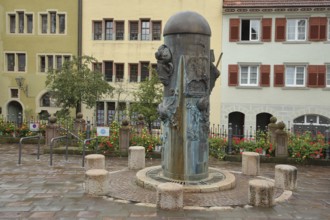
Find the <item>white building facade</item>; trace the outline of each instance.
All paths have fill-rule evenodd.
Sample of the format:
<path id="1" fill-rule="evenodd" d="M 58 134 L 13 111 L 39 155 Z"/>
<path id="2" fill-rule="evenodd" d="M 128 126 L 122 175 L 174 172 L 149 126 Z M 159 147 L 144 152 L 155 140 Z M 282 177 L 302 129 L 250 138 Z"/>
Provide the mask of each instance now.
<path id="1" fill-rule="evenodd" d="M 283 121 L 290 128 L 300 126 L 306 126 L 312 124 L 324 130 L 330 125 L 330 1 L 259 1 L 223 1 L 222 50 L 224 54 L 222 59 L 221 92 L 221 123 L 225 126 L 231 123 L 235 132 L 246 135 L 252 130 L 265 128 L 269 122 L 271 116 L 277 117 L 278 121 Z"/>

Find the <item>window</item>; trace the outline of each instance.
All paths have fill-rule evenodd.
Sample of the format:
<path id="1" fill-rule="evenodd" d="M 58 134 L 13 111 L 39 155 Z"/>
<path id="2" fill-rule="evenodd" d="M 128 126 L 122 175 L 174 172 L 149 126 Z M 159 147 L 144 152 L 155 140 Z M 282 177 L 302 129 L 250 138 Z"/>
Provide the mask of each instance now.
<path id="1" fill-rule="evenodd" d="M 307 114 L 309 115 L 304 115 L 296 118 L 293 122 L 296 124 L 303 124 L 308 125 L 312 124 L 317 125 L 325 125 L 330 124 L 330 119 L 324 116 L 320 115 Z"/>
<path id="2" fill-rule="evenodd" d="M 56 13 L 54 12 L 50 12 L 50 33 L 56 33 Z"/>
<path id="3" fill-rule="evenodd" d="M 18 24 L 19 30 L 18 28 L 18 33 L 24 33 L 24 12 L 18 12 Z"/>
<path id="4" fill-rule="evenodd" d="M 10 33 L 15 33 L 16 27 L 16 15 L 14 14 L 10 14 L 9 16 L 9 20 L 10 24 L 9 23 L 10 27 Z"/>
<path id="5" fill-rule="evenodd" d="M 329 87 L 330 87 L 330 65 L 327 65 L 326 80 L 326 86 Z"/>
<path id="6" fill-rule="evenodd" d="M 26 55 L 23 53 L 19 53 L 17 54 L 18 62 L 18 70 L 19 72 L 23 72 L 25 71 L 26 61 Z"/>
<path id="7" fill-rule="evenodd" d="M 305 19 L 287 19 L 287 40 L 290 41 L 302 41 L 306 40 L 306 30 L 307 20 Z"/>
<path id="8" fill-rule="evenodd" d="M 17 12 L 8 14 L 8 19 L 9 23 L 8 25 L 9 29 L 9 33 L 15 33 L 22 34 L 26 33 L 31 34 L 33 31 L 33 15 L 30 13 L 26 13 L 23 11 L 19 11 Z"/>
<path id="9" fill-rule="evenodd" d="M 161 38 L 161 22 L 157 21 L 158 22 L 154 21 L 152 23 L 152 40 L 160 40 Z"/>
<path id="10" fill-rule="evenodd" d="M 114 102 L 107 102 L 107 110 L 108 108 L 107 115 L 107 124 L 109 124 L 115 119 L 116 107 L 116 103 Z"/>
<path id="11" fill-rule="evenodd" d="M 246 19 L 232 18 L 229 22 L 230 29 L 229 30 L 229 40 L 230 42 L 234 42 L 243 41 L 241 42 L 255 41 L 270 42 L 272 34 L 271 35 L 272 29 L 272 18 L 254 19 Z"/>
<path id="12" fill-rule="evenodd" d="M 19 89 L 10 89 L 11 98 L 18 98 L 19 93 L 18 90 Z"/>
<path id="13" fill-rule="evenodd" d="M 65 32 L 65 15 L 61 14 L 58 15 L 59 19 L 59 32 L 60 34 L 64 34 Z"/>
<path id="14" fill-rule="evenodd" d="M 130 40 L 138 40 L 138 21 L 130 21 L 129 25 L 130 27 Z"/>
<path id="15" fill-rule="evenodd" d="M 8 53 L 7 55 L 6 53 L 7 59 L 7 71 L 14 71 L 15 69 L 15 54 L 13 53 Z"/>
<path id="16" fill-rule="evenodd" d="M 113 21 L 111 20 L 106 20 L 105 23 L 105 40 L 113 40 Z M 102 34 L 102 29 L 101 32 Z"/>
<path id="17" fill-rule="evenodd" d="M 93 63 L 93 71 L 101 73 L 102 71 L 102 63 Z"/>
<path id="18" fill-rule="evenodd" d="M 286 66 L 285 71 L 285 85 L 288 86 L 301 86 L 299 87 L 305 86 L 305 71 L 306 67 L 304 66 Z"/>
<path id="19" fill-rule="evenodd" d="M 50 11 L 52 12 L 44 13 L 40 14 L 40 18 L 41 32 L 43 34 L 65 34 L 66 28 L 66 14 L 64 13 L 59 13 L 55 11 Z M 49 23 L 49 27 L 48 25 Z"/>
<path id="20" fill-rule="evenodd" d="M 51 96 L 49 92 L 46 93 L 41 97 L 40 102 L 40 106 L 43 107 L 57 107 L 55 99 L 51 97 Z"/>
<path id="21" fill-rule="evenodd" d="M 104 75 L 105 81 L 110 82 L 114 81 L 113 80 L 113 62 L 111 61 L 105 61 L 104 64 Z"/>
<path id="22" fill-rule="evenodd" d="M 72 56 L 68 55 L 59 55 L 47 54 L 45 55 L 39 55 L 39 72 L 43 72 L 44 73 L 50 71 L 55 68 L 60 69 L 62 68 L 64 62 L 70 60 Z M 55 60 L 55 64 L 54 66 L 54 62 Z"/>
<path id="23" fill-rule="evenodd" d="M 33 16 L 31 14 L 27 14 L 29 15 L 26 15 L 27 21 L 27 33 L 32 33 L 33 31 Z"/>
<path id="24" fill-rule="evenodd" d="M 138 82 L 138 64 L 130 64 L 129 67 L 130 74 L 129 77 L 129 81 L 132 82 Z"/>
<path id="25" fill-rule="evenodd" d="M 146 20 L 142 20 L 141 23 L 141 39 L 142 41 L 146 41 L 150 40 L 150 21 Z"/>
<path id="26" fill-rule="evenodd" d="M 115 64 L 116 70 L 116 81 L 118 82 L 122 82 L 124 77 L 124 64 Z"/>
<path id="27" fill-rule="evenodd" d="M 41 33 L 47 33 L 48 25 L 48 19 L 47 17 L 49 16 L 45 15 L 41 15 Z"/>
<path id="28" fill-rule="evenodd" d="M 52 70 L 54 67 L 54 59 L 53 55 L 48 55 L 47 57 L 48 65 L 47 63 L 48 69 L 48 70 Z"/>
<path id="29" fill-rule="evenodd" d="M 26 70 L 26 54 L 24 53 L 5 53 L 6 61 L 6 70 L 10 72 L 25 72 Z"/>
<path id="30" fill-rule="evenodd" d="M 124 40 L 124 22 L 122 21 L 117 21 L 116 24 L 116 40 Z"/>
<path id="31" fill-rule="evenodd" d="M 96 40 L 102 40 L 102 22 L 100 21 L 94 21 L 93 24 L 93 39 Z"/>
<path id="32" fill-rule="evenodd" d="M 258 66 L 240 66 L 240 85 L 249 86 L 257 86 L 258 84 Z"/>
<path id="33" fill-rule="evenodd" d="M 241 41 L 259 41 L 260 31 L 260 20 L 254 20 L 250 19 L 252 20 L 242 20 L 241 29 Z"/>
<path id="34" fill-rule="evenodd" d="M 149 63 L 147 62 L 141 62 L 140 68 L 142 69 L 140 69 L 141 73 L 141 82 L 147 80 L 145 79 L 149 79 Z"/>
<path id="35" fill-rule="evenodd" d="M 104 125 L 104 103 L 102 102 L 97 102 L 96 112 L 96 116 L 97 126 Z"/>
<path id="36" fill-rule="evenodd" d="M 62 67 L 62 56 L 60 55 L 56 55 L 56 65 L 57 69 L 61 69 Z"/>

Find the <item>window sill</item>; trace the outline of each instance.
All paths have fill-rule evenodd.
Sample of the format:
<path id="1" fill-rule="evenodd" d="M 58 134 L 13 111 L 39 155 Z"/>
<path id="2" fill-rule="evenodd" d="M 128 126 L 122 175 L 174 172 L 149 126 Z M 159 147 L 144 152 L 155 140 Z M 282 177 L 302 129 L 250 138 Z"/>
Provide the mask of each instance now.
<path id="1" fill-rule="evenodd" d="M 258 86 L 244 86 L 240 85 L 242 86 L 238 86 L 235 88 L 240 89 L 262 89 L 262 87 Z"/>
<path id="2" fill-rule="evenodd" d="M 310 44 L 313 42 L 307 41 L 284 41 L 283 44 Z"/>
<path id="3" fill-rule="evenodd" d="M 308 90 L 311 88 L 303 87 L 297 87 L 291 86 L 293 87 L 285 87 L 281 89 L 283 90 Z"/>
<path id="4" fill-rule="evenodd" d="M 240 41 L 236 43 L 239 44 L 252 45 L 263 44 L 264 44 L 264 42 L 256 41 Z"/>

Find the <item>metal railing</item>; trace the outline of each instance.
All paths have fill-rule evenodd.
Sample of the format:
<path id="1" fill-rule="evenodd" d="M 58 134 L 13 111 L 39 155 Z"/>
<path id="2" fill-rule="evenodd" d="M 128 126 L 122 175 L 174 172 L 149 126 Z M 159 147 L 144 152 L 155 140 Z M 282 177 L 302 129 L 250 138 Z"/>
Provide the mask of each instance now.
<path id="1" fill-rule="evenodd" d="M 21 165 L 22 149 L 22 144 L 24 140 L 31 139 L 39 139 L 38 142 L 37 158 L 38 161 L 40 158 L 40 141 L 42 136 L 41 135 L 41 134 L 34 136 L 24 137 L 20 138 L 19 145 L 19 152 L 18 165 Z"/>

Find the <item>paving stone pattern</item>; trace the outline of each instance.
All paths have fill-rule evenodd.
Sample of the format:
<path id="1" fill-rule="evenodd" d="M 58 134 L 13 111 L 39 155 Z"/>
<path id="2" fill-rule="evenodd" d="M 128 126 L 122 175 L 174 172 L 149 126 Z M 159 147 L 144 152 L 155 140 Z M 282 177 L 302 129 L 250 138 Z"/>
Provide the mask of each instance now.
<path id="1" fill-rule="evenodd" d="M 298 186 L 292 197 L 288 201 L 280 203 L 271 208 L 250 208 L 238 206 L 230 209 L 208 210 L 184 210 L 172 212 L 159 210 L 155 208 L 113 201 L 104 197 L 96 197 L 85 195 L 83 186 L 85 169 L 81 167 L 81 157 L 70 155 L 67 163 L 63 155 L 54 155 L 53 167 L 49 167 L 49 154 L 41 154 L 40 161 L 36 160 L 36 145 L 23 145 L 22 165 L 18 167 L 18 144 L 0 144 L 0 219 L 100 219 L 104 220 L 117 219 L 166 219 L 170 220 L 185 219 L 310 219 L 330 219 L 330 167 L 304 166 L 298 166 Z M 111 171 L 117 171 L 127 169 L 127 158 L 106 158 L 106 170 Z M 241 171 L 241 164 L 233 162 L 222 162 L 211 159 L 209 166 L 228 170 Z M 274 170 L 275 164 L 261 164 L 260 170 L 262 175 L 274 179 Z M 159 159 L 146 159 L 146 166 L 152 166 L 159 165 Z M 217 195 L 213 194 L 206 199 L 212 205 L 218 200 Z M 224 201 L 233 199 L 229 193 Z M 186 198 L 186 202 L 194 202 L 190 199 Z M 149 195 L 141 193 L 148 199 Z M 197 197 L 192 196 L 192 199 L 198 200 Z M 135 188 L 142 192 L 142 188 Z M 199 198 L 201 202 L 204 198 Z"/>

